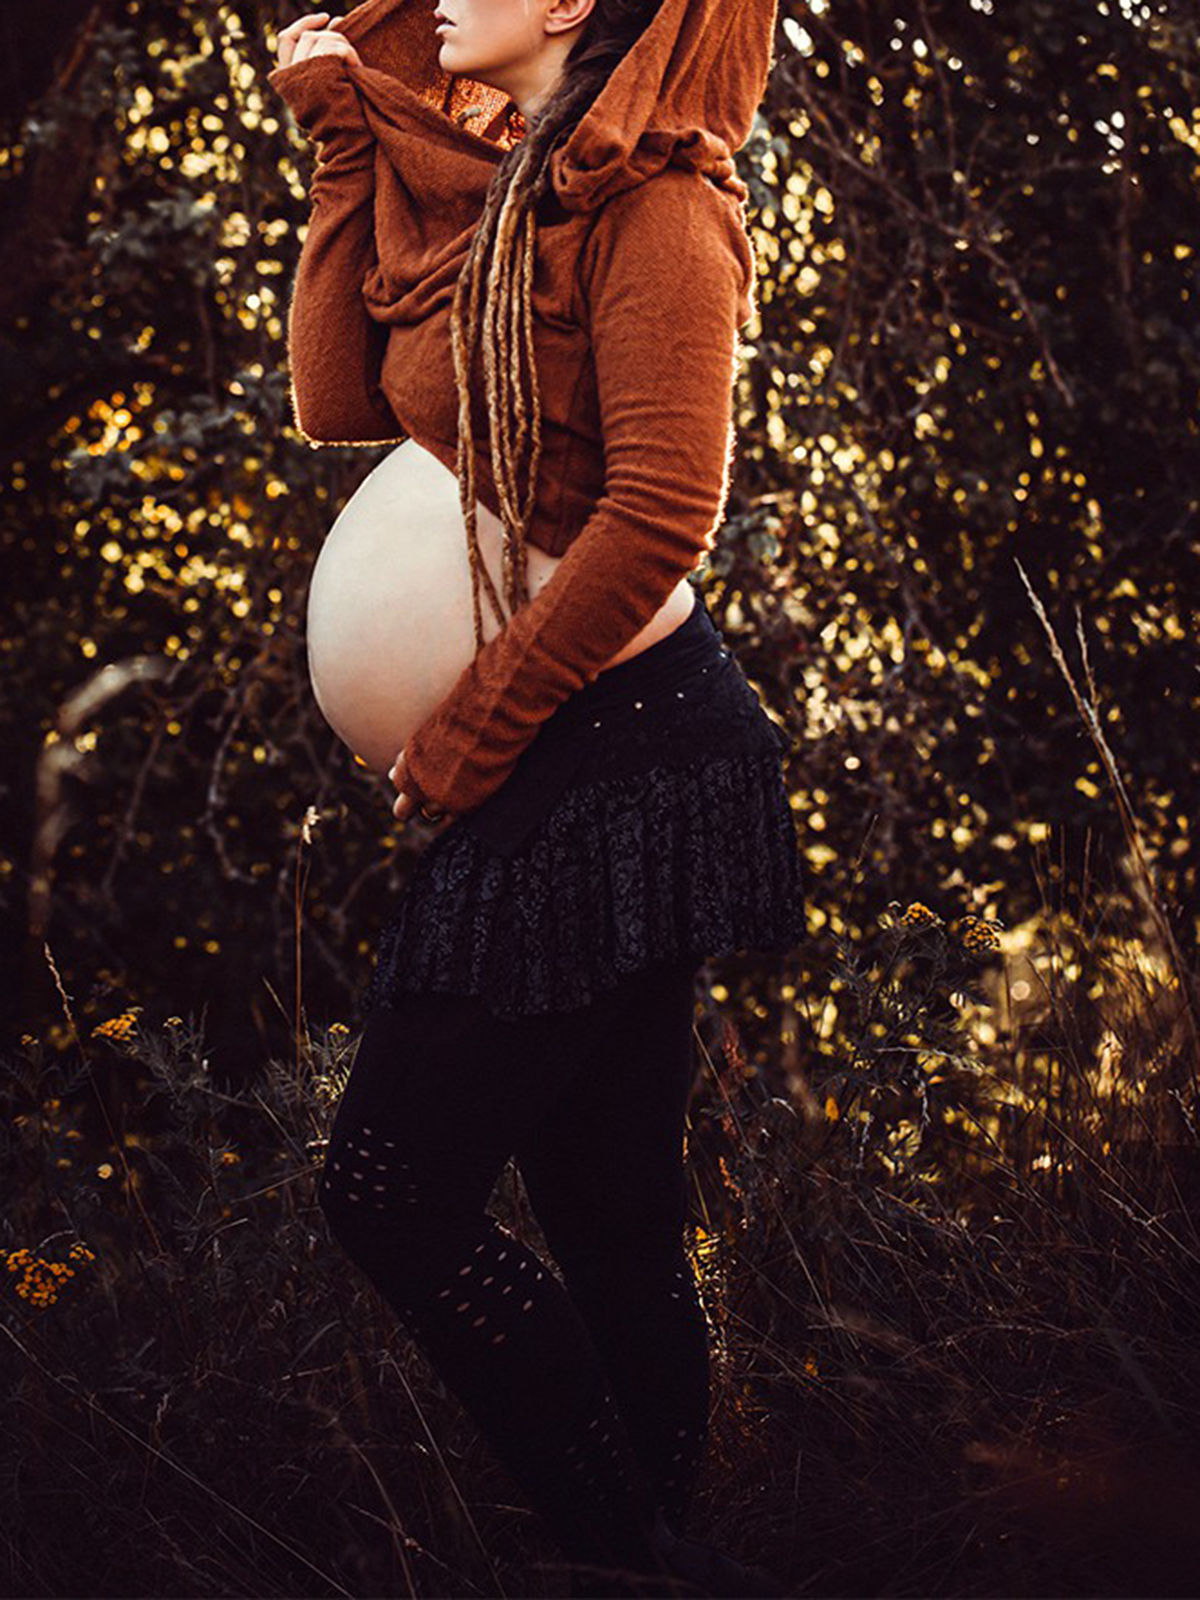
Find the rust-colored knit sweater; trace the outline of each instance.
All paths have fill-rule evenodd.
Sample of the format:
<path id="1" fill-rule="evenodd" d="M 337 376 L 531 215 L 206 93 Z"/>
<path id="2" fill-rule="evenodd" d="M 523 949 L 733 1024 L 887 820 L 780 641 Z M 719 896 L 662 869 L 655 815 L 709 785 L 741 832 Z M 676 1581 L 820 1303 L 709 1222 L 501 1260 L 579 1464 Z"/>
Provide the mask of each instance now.
<path id="1" fill-rule="evenodd" d="M 563 559 L 548 582 L 487 642 L 405 747 L 406 770 L 431 805 L 457 815 L 471 810 L 501 785 L 546 718 L 639 633 L 710 545 L 724 513 L 733 445 L 732 394 L 740 328 L 753 313 L 754 264 L 744 225 L 745 190 L 731 157 L 748 136 L 770 65 L 777 0 L 666 0 L 552 162 L 553 192 L 540 209 L 532 300 L 544 439 L 529 543 Z M 433 0 L 366 0 L 338 23 L 364 65 L 321 54 L 273 71 L 268 78 L 318 148 L 310 219 L 289 309 L 289 350 L 296 424 L 316 443 L 398 442 L 410 435 L 455 471 L 458 405 L 448 329 L 454 288 L 495 167 L 523 130 L 516 104 L 501 92 L 439 68 Z M 498 517 L 484 397 L 475 395 L 473 415 L 478 499 Z"/>

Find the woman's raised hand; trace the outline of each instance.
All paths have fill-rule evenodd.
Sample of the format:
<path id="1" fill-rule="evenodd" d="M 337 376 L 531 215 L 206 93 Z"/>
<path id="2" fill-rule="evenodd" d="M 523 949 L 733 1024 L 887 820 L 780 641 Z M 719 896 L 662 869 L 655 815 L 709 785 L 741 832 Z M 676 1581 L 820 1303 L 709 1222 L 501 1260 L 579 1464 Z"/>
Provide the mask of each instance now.
<path id="1" fill-rule="evenodd" d="M 279 31 L 277 68 L 283 68 L 318 54 L 339 55 L 355 65 L 363 65 L 352 43 L 334 26 L 327 26 L 331 14 L 327 12 L 316 12 L 299 18 Z"/>

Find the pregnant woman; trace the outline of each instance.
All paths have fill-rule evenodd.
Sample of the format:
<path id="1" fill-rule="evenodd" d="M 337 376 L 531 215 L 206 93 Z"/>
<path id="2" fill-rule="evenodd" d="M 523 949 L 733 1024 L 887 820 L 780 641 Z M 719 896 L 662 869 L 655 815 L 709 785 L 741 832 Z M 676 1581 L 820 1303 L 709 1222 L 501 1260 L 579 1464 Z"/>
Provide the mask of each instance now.
<path id="1" fill-rule="evenodd" d="M 787 743 L 726 647 L 691 576 L 721 523 L 728 493 L 738 329 L 753 315 L 754 268 L 733 154 L 746 140 L 771 64 L 775 0 L 366 0 L 341 20 L 319 11 L 282 29 L 272 83 L 317 147 L 310 218 L 291 299 L 288 334 L 295 423 L 314 444 L 393 444 L 338 517 L 313 570 L 308 652 L 316 700 L 343 742 L 396 787 L 395 816 L 438 821 L 383 932 L 361 1003 L 362 1034 L 327 1149 L 318 1195 L 332 1233 L 387 1300 L 540 1513 L 570 1566 L 573 1594 L 777 1594 L 768 1576 L 685 1534 L 691 1491 L 703 1453 L 710 1407 L 707 1326 L 685 1247 L 684 1128 L 693 1070 L 694 977 L 704 960 L 736 950 L 787 951 L 805 935 L 800 858 L 781 765 Z M 491 1190 L 514 1157 L 555 1268 L 487 1213 Z"/>

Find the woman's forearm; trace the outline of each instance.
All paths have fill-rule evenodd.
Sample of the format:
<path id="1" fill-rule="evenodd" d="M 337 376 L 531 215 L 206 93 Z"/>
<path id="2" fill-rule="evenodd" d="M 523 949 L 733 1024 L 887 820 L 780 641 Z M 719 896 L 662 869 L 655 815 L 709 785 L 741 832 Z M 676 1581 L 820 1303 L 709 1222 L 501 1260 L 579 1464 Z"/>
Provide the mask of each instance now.
<path id="1" fill-rule="evenodd" d="M 273 71 L 267 79 L 289 106 L 299 126 L 318 147 L 310 191 L 312 210 L 297 269 L 288 312 L 288 352 L 295 426 L 309 441 L 321 444 L 359 444 L 400 441 L 407 437 L 379 388 L 379 377 L 389 329 L 370 318 L 361 290 L 367 273 L 376 263 L 374 207 L 377 142 L 365 118 L 358 93 L 342 59 L 324 53 Z"/>

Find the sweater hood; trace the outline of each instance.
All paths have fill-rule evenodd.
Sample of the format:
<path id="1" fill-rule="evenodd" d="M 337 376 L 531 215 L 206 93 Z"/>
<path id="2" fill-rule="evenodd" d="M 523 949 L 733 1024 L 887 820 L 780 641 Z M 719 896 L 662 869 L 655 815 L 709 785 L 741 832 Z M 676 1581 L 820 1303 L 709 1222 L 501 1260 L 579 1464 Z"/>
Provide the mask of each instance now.
<path id="1" fill-rule="evenodd" d="M 746 187 L 735 171 L 734 155 L 746 141 L 765 90 L 771 63 L 778 0 L 663 0 L 659 10 L 619 64 L 568 140 L 551 155 L 551 182 L 560 203 L 569 211 L 588 211 L 672 165 L 701 172 L 740 201 L 746 199 Z M 437 60 L 440 46 L 434 16 L 437 0 L 366 0 L 337 23 L 364 63 L 348 69 L 381 135 L 420 131 L 430 159 L 459 154 L 473 163 L 494 164 L 526 131 L 516 103 L 500 90 L 442 69 Z M 416 150 L 410 147 L 405 158 L 422 165 Z"/>

